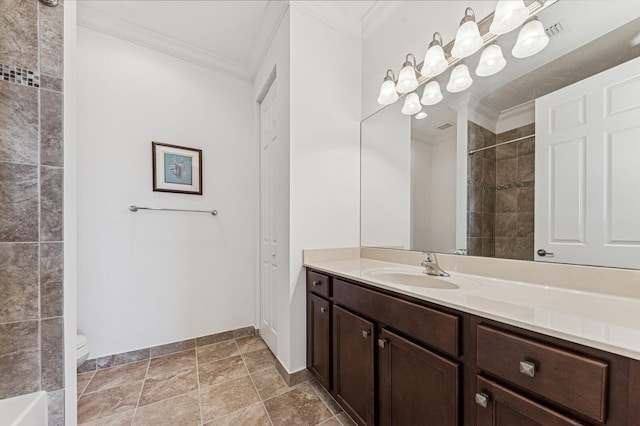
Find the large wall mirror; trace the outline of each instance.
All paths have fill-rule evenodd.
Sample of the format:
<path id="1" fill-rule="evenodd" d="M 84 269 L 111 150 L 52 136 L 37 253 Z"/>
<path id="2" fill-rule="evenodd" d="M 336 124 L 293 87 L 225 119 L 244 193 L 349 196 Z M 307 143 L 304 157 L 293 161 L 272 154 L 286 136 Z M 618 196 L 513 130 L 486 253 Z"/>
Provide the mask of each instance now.
<path id="1" fill-rule="evenodd" d="M 401 114 L 402 99 L 365 119 L 361 126 L 361 246 L 454 253 L 463 250 L 470 255 L 640 269 L 640 3 L 600 1 L 559 1 L 538 14 L 540 21 L 554 32 L 546 49 L 532 57 L 515 60 L 510 52 L 518 34 L 517 30 L 498 38 L 508 65 L 498 74 L 480 78 L 473 73 L 479 61 L 480 52 L 465 60 L 475 82 L 461 94 L 444 91 L 450 70 L 437 77 L 443 89 L 444 99 L 439 104 L 422 109 L 429 115 L 422 119 Z"/>

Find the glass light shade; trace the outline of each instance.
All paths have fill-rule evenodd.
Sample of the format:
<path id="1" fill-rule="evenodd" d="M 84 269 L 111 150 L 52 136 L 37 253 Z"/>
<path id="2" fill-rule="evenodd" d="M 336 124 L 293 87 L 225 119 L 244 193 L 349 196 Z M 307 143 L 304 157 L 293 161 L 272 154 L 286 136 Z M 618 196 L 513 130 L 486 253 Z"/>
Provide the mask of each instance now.
<path id="1" fill-rule="evenodd" d="M 533 20 L 524 25 L 520 31 L 515 45 L 512 51 L 512 55 L 517 58 L 525 58 L 536 54 L 543 50 L 549 43 L 549 38 L 546 34 L 543 26 L 541 22 L 537 20 Z"/>
<path id="2" fill-rule="evenodd" d="M 429 115 L 426 112 L 422 111 L 415 115 L 415 118 L 420 120 L 425 118 Z"/>
<path id="3" fill-rule="evenodd" d="M 487 46 L 482 53 L 479 63 L 475 71 L 478 76 L 484 77 L 494 75 L 503 69 L 506 65 L 506 61 L 502 53 L 500 46 L 496 44 L 492 44 Z"/>
<path id="4" fill-rule="evenodd" d="M 422 75 L 429 78 L 434 77 L 440 74 L 446 70 L 448 66 L 448 63 L 445 57 L 443 47 L 437 44 L 433 45 L 427 50 L 421 71 Z"/>
<path id="5" fill-rule="evenodd" d="M 525 5 L 523 0 L 498 0 L 493 19 L 490 28 L 490 32 L 497 35 L 501 35 L 509 32 L 515 29 L 525 22 L 529 15 L 529 11 Z"/>
<path id="6" fill-rule="evenodd" d="M 396 90 L 400 93 L 406 93 L 410 92 L 414 90 L 418 87 L 418 82 L 416 76 L 415 68 L 411 65 L 405 65 L 402 69 L 399 75 L 397 84 L 396 85 Z"/>
<path id="7" fill-rule="evenodd" d="M 451 53 L 455 58 L 465 58 L 477 52 L 483 46 L 483 40 L 479 32 L 477 24 L 473 21 L 466 21 L 458 29 L 453 47 Z"/>
<path id="8" fill-rule="evenodd" d="M 381 86 L 380 91 L 379 98 L 378 96 L 377 102 L 382 105 L 389 105 L 397 101 L 399 96 L 396 90 L 395 84 L 393 80 L 389 79 L 384 81 Z"/>
<path id="9" fill-rule="evenodd" d="M 453 69 L 451 74 L 450 79 L 446 87 L 447 91 L 453 93 L 457 93 L 465 90 L 470 87 L 473 81 L 469 73 L 468 67 L 464 64 L 459 64 Z"/>
<path id="10" fill-rule="evenodd" d="M 438 82 L 433 80 L 426 84 L 424 90 L 423 95 L 420 102 L 426 106 L 434 105 L 440 102 L 443 98 L 441 91 L 440 86 Z"/>
<path id="11" fill-rule="evenodd" d="M 403 107 L 401 111 L 403 115 L 412 115 L 418 113 L 422 109 L 422 105 L 420 103 L 418 95 L 414 92 L 407 95 L 405 99 Z"/>

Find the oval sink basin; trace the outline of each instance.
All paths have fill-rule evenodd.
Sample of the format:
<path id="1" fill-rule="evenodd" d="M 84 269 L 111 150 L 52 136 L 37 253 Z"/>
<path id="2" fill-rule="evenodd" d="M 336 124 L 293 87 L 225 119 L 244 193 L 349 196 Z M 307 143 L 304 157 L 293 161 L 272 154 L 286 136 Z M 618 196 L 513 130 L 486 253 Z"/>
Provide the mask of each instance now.
<path id="1" fill-rule="evenodd" d="M 366 272 L 366 274 L 375 279 L 392 283 L 418 287 L 438 289 L 459 289 L 460 286 L 444 279 L 440 277 L 427 275 L 421 272 L 396 271 L 390 270 L 381 270 L 375 271 Z"/>

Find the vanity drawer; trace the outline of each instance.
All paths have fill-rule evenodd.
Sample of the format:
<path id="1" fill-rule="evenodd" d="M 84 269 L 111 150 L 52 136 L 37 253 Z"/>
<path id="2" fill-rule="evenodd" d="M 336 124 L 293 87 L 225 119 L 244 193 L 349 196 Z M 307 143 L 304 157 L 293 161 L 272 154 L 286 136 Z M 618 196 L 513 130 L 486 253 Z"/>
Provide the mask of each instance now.
<path id="1" fill-rule="evenodd" d="M 608 364 L 601 361 L 580 355 L 561 349 L 487 327 L 479 324 L 477 330 L 477 367 L 483 370 L 584 415 L 599 422 L 604 422 L 606 410 Z"/>
<path id="2" fill-rule="evenodd" d="M 376 292 L 335 278 L 333 284 L 333 302 L 375 319 L 379 322 L 454 356 L 458 357 L 459 327 L 459 320 L 458 316 L 445 313 Z"/>
<path id="3" fill-rule="evenodd" d="M 330 279 L 328 276 L 315 272 L 311 271 L 307 271 L 307 290 L 314 293 L 327 298 L 330 297 Z"/>

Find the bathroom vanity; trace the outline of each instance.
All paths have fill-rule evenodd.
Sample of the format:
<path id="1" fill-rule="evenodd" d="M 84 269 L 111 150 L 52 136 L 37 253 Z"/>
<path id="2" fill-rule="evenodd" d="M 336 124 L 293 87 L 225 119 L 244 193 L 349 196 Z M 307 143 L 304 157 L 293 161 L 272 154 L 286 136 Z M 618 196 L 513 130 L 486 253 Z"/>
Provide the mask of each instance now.
<path id="1" fill-rule="evenodd" d="M 640 332 L 640 299 L 612 294 L 600 294 L 452 272 L 450 279 L 423 276 L 417 262 L 398 263 L 368 258 L 313 259 L 305 255 L 307 274 L 307 367 L 357 423 L 364 425 L 536 425 L 640 425 L 640 340 L 632 341 Z M 615 338 L 627 332 L 629 338 Z"/>

